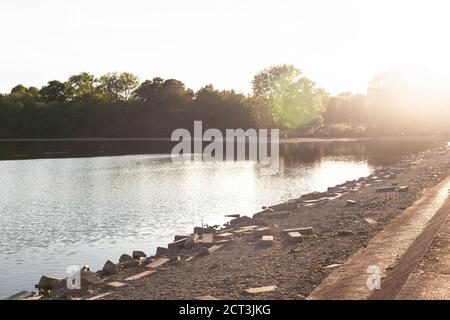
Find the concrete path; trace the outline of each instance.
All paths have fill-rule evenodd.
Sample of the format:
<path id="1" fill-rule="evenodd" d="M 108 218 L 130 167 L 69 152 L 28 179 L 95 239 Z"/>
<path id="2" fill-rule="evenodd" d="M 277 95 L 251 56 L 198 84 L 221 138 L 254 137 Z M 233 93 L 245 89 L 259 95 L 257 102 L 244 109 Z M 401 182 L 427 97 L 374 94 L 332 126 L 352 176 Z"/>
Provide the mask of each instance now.
<path id="1" fill-rule="evenodd" d="M 410 207 L 395 218 L 369 242 L 365 248 L 357 252 L 344 264 L 327 277 L 307 298 L 308 300 L 349 299 L 419 299 L 428 295 L 430 298 L 448 296 L 450 271 L 448 261 L 449 239 L 448 228 L 441 228 L 447 220 L 450 210 L 450 201 L 448 197 L 450 185 L 450 176 L 428 191 Z M 436 264 L 431 260 L 427 263 L 429 272 L 414 274 L 416 268 L 423 259 L 433 241 L 441 229 L 442 233 L 435 239 L 442 245 L 440 252 L 435 251 L 430 255 L 435 258 L 439 255 L 439 261 L 444 260 L 440 269 L 435 270 Z M 381 283 L 381 287 L 376 289 L 378 279 Z M 426 286 L 419 291 L 420 287 L 426 281 Z M 427 288 L 436 288 L 429 292 Z M 431 284 L 429 277 L 434 279 Z M 438 285 L 432 283 L 442 283 Z"/>
<path id="2" fill-rule="evenodd" d="M 450 300 L 450 218 L 447 216 L 447 220 L 420 262 L 397 297 L 397 299 Z"/>

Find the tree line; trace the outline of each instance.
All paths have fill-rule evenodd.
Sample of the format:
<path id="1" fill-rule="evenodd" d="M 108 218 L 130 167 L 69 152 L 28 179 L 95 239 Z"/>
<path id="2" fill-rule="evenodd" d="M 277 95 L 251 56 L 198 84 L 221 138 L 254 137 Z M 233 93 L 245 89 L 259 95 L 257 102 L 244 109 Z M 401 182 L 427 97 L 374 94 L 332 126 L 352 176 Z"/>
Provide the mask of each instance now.
<path id="1" fill-rule="evenodd" d="M 0 138 L 68 138 L 91 137 L 168 137 L 175 128 L 192 128 L 193 120 L 202 120 L 204 128 L 279 128 L 289 133 L 301 135 L 340 135 L 415 134 L 418 130 L 427 131 L 438 128 L 444 128 L 448 124 L 444 115 L 449 115 L 448 91 L 422 78 L 415 82 L 417 74 L 408 69 L 394 69 L 373 78 L 365 94 L 343 93 L 332 97 L 314 82 L 303 75 L 299 69 L 291 65 L 279 65 L 267 68 L 254 76 L 252 83 L 253 94 L 246 95 L 230 90 L 219 90 L 210 84 L 196 91 L 187 88 L 183 82 L 175 79 L 163 79 L 158 77 L 140 82 L 137 76 L 127 72 L 106 74 L 98 77 L 86 72 L 71 76 L 65 81 L 52 80 L 41 88 L 16 85 L 8 94 L 0 95 Z"/>
<path id="2" fill-rule="evenodd" d="M 0 97 L 0 138 L 63 138 L 86 137 L 168 137 L 174 129 L 182 127 L 190 128 L 195 120 L 202 120 L 205 127 L 226 128 L 240 127 L 245 128 L 270 126 L 271 120 L 267 112 L 267 107 L 261 99 L 240 94 L 232 90 L 217 90 L 212 85 L 208 85 L 195 92 L 187 87 L 179 80 L 156 78 L 140 83 L 137 77 L 130 73 L 110 73 L 97 78 L 88 72 L 72 76 L 65 82 L 53 80 L 42 88 L 15 86 L 10 93 Z"/>

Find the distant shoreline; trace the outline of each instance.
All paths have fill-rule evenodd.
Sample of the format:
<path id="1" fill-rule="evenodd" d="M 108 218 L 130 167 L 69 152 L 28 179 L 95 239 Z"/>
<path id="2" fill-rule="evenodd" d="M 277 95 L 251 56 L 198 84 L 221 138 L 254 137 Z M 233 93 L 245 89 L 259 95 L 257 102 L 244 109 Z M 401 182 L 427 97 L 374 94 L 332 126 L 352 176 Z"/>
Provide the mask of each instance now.
<path id="1" fill-rule="evenodd" d="M 13 139 L 0 139 L 0 161 L 42 159 L 81 158 L 94 157 L 136 155 L 159 154 L 166 155 L 170 155 L 173 148 L 177 142 L 164 137 L 150 138 L 92 138 L 38 138 L 32 139 L 19 138 Z M 345 137 L 304 137 L 280 138 L 280 147 L 311 145 L 319 145 L 340 144 L 345 143 L 349 144 L 356 143 L 420 143 L 430 144 L 441 143 L 446 143 L 448 140 L 442 137 L 430 136 L 387 136 L 383 137 L 361 137 L 355 138 Z M 202 142 L 205 146 L 210 142 Z"/>
<path id="2" fill-rule="evenodd" d="M 391 141 L 420 141 L 447 140 L 442 137 L 432 136 L 380 136 L 378 137 L 304 137 L 280 138 L 280 143 L 316 142 L 339 141 L 378 141 L 382 140 Z M 86 138 L 0 138 L 0 142 L 104 142 L 148 141 L 161 141 L 174 142 L 170 138 L 162 137 L 153 137 L 117 138 L 111 138 L 101 137 L 97 138 L 93 137 L 88 137 Z"/>

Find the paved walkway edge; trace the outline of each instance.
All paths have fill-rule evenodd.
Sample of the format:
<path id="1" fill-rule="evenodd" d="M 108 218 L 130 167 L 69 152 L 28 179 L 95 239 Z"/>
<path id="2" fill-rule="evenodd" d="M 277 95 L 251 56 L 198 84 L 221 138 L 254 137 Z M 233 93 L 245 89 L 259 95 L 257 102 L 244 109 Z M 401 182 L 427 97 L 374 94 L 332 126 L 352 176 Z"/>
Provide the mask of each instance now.
<path id="1" fill-rule="evenodd" d="M 344 265 L 337 269 L 326 278 L 322 282 L 306 299 L 310 300 L 354 300 L 377 299 L 394 299 L 400 291 L 418 262 L 445 221 L 449 211 L 450 203 L 446 201 L 448 197 L 450 185 L 450 176 L 434 187 L 424 193 L 422 197 L 395 218 L 370 240 L 367 246 L 353 254 Z M 381 273 L 381 290 L 371 290 L 367 285 L 377 268 Z"/>
<path id="2" fill-rule="evenodd" d="M 380 290 L 375 290 L 369 299 L 374 300 L 392 300 L 396 299 L 406 283 L 408 279 L 437 235 L 448 218 L 450 210 L 450 201 L 446 201 L 427 225 L 423 231 L 412 244 L 400 259 L 398 263 L 394 268 L 386 277 L 383 281 Z"/>

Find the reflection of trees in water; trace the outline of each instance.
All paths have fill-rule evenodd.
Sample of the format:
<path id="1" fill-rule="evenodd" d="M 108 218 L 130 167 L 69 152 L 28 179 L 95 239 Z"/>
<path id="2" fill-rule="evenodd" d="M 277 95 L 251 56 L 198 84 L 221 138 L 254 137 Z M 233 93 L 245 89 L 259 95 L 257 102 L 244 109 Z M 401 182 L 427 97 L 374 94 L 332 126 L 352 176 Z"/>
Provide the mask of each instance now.
<path id="1" fill-rule="evenodd" d="M 280 145 L 280 155 L 283 159 L 286 166 L 290 166 L 296 163 L 314 163 L 322 161 L 325 158 L 331 158 L 335 157 L 344 158 L 348 158 L 354 160 L 367 160 L 369 164 L 374 166 L 387 165 L 396 161 L 402 156 L 427 149 L 433 144 L 431 142 L 417 141 L 334 141 L 332 142 L 307 142 L 286 144 Z"/>
<path id="2" fill-rule="evenodd" d="M 88 141 L 53 141 L 39 142 L 34 141 L 30 142 L 0 142 L 0 160 L 13 159 L 53 158 L 70 157 L 82 157 L 105 156 L 123 155 L 132 154 L 166 154 L 170 153 L 174 143 L 169 143 L 165 141 L 112 141 L 108 142 Z"/>
<path id="3" fill-rule="evenodd" d="M 369 164 L 376 165 L 385 165 L 393 162 L 399 160 L 399 158 L 407 154 L 411 154 L 416 152 L 423 151 L 433 146 L 433 143 L 429 141 L 405 141 L 399 142 L 391 141 L 381 141 L 376 143 L 372 142 L 374 145 L 367 149 L 369 150 L 368 157 Z"/>
<path id="4" fill-rule="evenodd" d="M 284 165 L 288 167 L 300 163 L 316 163 L 321 161 L 325 158 L 346 158 L 354 160 L 368 160 L 369 164 L 374 166 L 390 164 L 404 155 L 423 150 L 431 146 L 432 142 L 416 141 L 333 141 L 331 142 L 308 142 L 280 144 L 280 156 Z M 55 141 L 51 142 L 0 142 L 0 159 L 19 159 L 42 158 L 105 156 L 135 154 L 169 154 L 176 142 L 158 141 L 126 141 L 94 142 Z"/>

